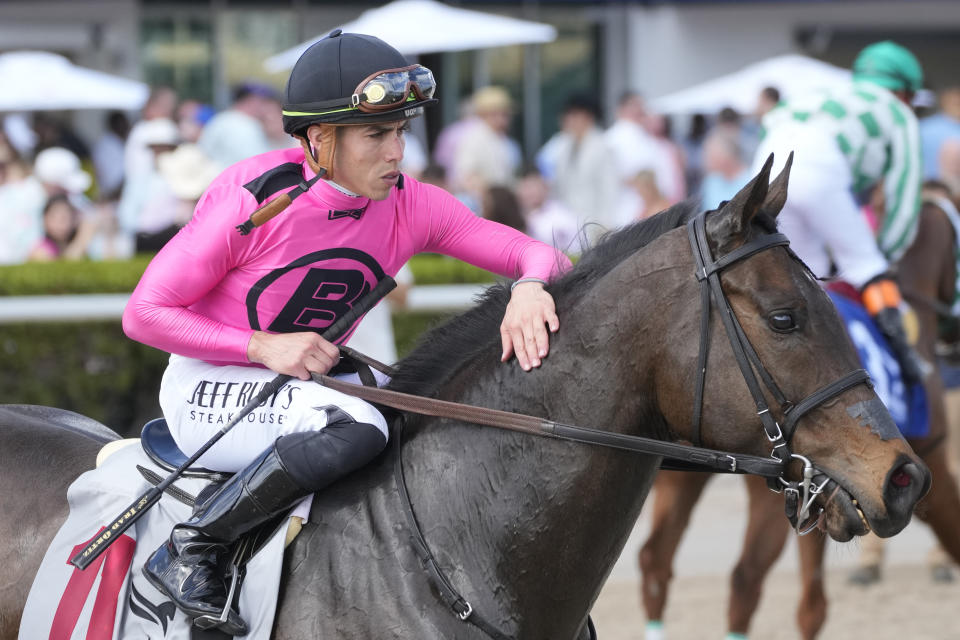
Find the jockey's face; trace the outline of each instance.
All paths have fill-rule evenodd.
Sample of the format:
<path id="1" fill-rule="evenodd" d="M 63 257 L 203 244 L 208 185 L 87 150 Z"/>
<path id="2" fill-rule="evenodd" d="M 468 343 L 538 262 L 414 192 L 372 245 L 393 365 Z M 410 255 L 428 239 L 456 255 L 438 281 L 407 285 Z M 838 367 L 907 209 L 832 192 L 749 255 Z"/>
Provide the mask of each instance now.
<path id="1" fill-rule="evenodd" d="M 410 129 L 409 121 L 404 121 L 337 127 L 337 143 L 333 161 L 335 181 L 350 191 L 375 200 L 383 200 L 388 197 L 392 188 L 396 185 L 400 175 L 400 168 L 405 146 L 405 134 Z"/>

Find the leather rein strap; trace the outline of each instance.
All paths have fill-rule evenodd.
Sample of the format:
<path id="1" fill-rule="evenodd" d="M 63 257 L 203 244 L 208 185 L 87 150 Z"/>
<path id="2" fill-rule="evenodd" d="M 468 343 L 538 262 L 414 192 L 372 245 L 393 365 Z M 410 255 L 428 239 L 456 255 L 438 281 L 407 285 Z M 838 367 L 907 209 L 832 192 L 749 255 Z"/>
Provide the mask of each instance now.
<path id="1" fill-rule="evenodd" d="M 424 397 L 373 387 L 366 387 L 327 376 L 314 374 L 313 379 L 318 383 L 340 392 L 357 397 L 371 403 L 387 406 L 401 411 L 446 418 L 530 434 L 666 457 L 695 465 L 701 470 L 730 473 L 734 472 L 747 473 L 769 477 L 780 477 L 784 465 L 768 457 L 724 452 L 642 437 L 565 424 L 532 416 Z"/>

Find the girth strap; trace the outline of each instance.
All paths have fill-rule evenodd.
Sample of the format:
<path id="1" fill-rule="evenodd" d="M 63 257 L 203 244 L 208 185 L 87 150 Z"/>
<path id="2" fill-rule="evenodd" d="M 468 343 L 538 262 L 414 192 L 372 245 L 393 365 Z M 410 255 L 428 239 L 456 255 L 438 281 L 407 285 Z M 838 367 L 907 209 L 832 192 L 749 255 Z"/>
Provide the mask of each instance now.
<path id="1" fill-rule="evenodd" d="M 437 563 L 423 535 L 412 506 L 405 480 L 402 458 L 402 435 L 404 419 L 402 416 L 396 423 L 397 435 L 394 439 L 397 451 L 395 465 L 395 478 L 404 512 L 411 535 L 411 542 L 420 560 L 422 568 L 426 571 L 431 583 L 435 587 L 441 598 L 460 620 L 471 623 L 495 640 L 513 640 L 483 618 L 449 581 Z"/>

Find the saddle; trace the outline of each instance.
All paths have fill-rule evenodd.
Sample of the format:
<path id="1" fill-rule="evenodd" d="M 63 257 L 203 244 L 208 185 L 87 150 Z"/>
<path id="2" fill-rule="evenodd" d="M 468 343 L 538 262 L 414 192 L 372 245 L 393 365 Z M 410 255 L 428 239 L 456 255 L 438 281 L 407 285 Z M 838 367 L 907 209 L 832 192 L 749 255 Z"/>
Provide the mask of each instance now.
<path id="1" fill-rule="evenodd" d="M 146 423 L 141 433 L 140 443 L 147 456 L 159 467 L 171 473 L 187 461 L 188 457 L 177 445 L 172 436 L 164 418 L 157 418 Z M 181 502 L 195 508 L 197 504 L 202 504 L 208 496 L 218 489 L 221 484 L 232 477 L 232 473 L 211 470 L 198 466 L 190 466 L 182 473 L 182 477 L 203 479 L 210 483 L 194 497 L 173 485 L 167 489 L 166 493 Z M 241 544 L 246 546 L 247 550 L 242 555 L 243 562 L 253 556 L 285 520 L 283 516 L 250 533 L 241 540 Z M 291 515 L 284 546 L 289 546 L 302 529 L 303 518 Z M 155 486 L 164 479 L 149 469 L 138 466 L 138 470 L 145 479 Z"/>
<path id="2" fill-rule="evenodd" d="M 164 418 L 157 418 L 146 423 L 141 433 L 140 442 L 146 454 L 160 467 L 170 472 L 176 471 L 189 457 L 181 451 L 175 442 Z M 184 471 L 182 475 L 188 477 L 204 478 L 214 482 L 222 482 L 233 475 L 229 473 L 215 471 L 197 466 L 193 466 Z"/>

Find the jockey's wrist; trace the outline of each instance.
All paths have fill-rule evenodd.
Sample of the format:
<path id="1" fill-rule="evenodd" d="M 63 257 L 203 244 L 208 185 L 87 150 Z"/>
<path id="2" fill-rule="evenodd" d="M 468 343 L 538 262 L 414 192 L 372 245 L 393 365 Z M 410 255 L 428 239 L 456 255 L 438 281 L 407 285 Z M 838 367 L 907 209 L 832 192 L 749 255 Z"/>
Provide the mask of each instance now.
<path id="1" fill-rule="evenodd" d="M 861 289 L 861 299 L 868 313 L 873 316 L 888 308 L 898 308 L 901 302 L 900 290 L 895 280 L 886 273 L 881 276 L 873 278 Z"/>
<path id="2" fill-rule="evenodd" d="M 262 364 L 262 356 L 261 352 L 262 340 L 263 336 L 270 335 L 260 331 L 255 331 L 251 336 L 249 341 L 248 341 L 246 354 L 248 362 L 253 363 Z"/>
<path id="3" fill-rule="evenodd" d="M 547 284 L 545 280 L 535 277 L 524 277 L 517 280 L 511 284 L 511 291 L 513 291 L 518 285 L 526 283 L 539 283 L 542 287 Z"/>

